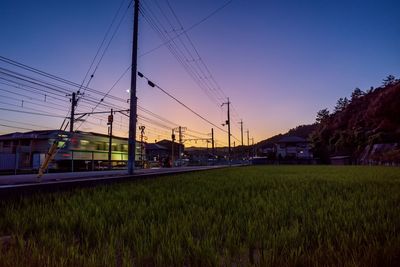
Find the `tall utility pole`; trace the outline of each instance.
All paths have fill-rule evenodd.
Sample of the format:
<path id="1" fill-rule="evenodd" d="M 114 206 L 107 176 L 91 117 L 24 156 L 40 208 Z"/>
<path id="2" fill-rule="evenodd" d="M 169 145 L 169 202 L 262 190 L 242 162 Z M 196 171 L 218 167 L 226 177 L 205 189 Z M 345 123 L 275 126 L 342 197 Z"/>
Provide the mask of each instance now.
<path id="1" fill-rule="evenodd" d="M 111 112 L 109 116 L 108 117 L 108 123 L 107 123 L 109 126 L 109 141 L 108 158 L 108 166 L 110 170 L 112 169 L 112 165 L 111 161 L 112 155 L 112 142 L 113 118 L 113 109 L 111 109 Z"/>
<path id="2" fill-rule="evenodd" d="M 72 133 L 74 128 L 75 114 L 75 108 L 77 104 L 76 95 L 76 93 L 74 92 L 72 93 L 71 104 L 71 108 L 70 125 L 70 132 Z"/>
<path id="3" fill-rule="evenodd" d="M 227 120 L 225 124 L 228 125 L 228 155 L 229 165 L 231 165 L 231 141 L 230 124 L 230 103 L 229 98 L 226 99 L 228 100 L 227 102 L 222 104 L 222 106 L 226 104 L 227 106 Z"/>
<path id="4" fill-rule="evenodd" d="M 244 147 L 243 138 L 243 123 L 242 118 L 240 122 L 239 122 L 241 125 L 241 152 L 242 156 L 241 154 L 242 159 L 240 160 L 243 160 L 245 151 Z"/>
<path id="5" fill-rule="evenodd" d="M 247 134 L 247 144 L 248 156 L 248 160 L 250 156 L 250 151 L 249 142 L 250 138 L 249 140 L 249 131 L 248 128 L 246 132 Z"/>
<path id="6" fill-rule="evenodd" d="M 182 128 L 183 127 L 179 126 L 179 148 L 178 146 L 179 152 L 179 157 L 178 155 L 179 160 L 181 160 L 181 156 L 182 150 L 181 152 L 182 142 Z"/>
<path id="7" fill-rule="evenodd" d="M 172 146 L 171 148 L 172 152 L 171 159 L 172 163 L 171 167 L 175 166 L 174 165 L 174 148 L 175 136 L 174 129 L 172 129 L 172 136 L 171 134 L 172 142 Z"/>
<path id="8" fill-rule="evenodd" d="M 132 52 L 131 80 L 130 95 L 130 105 L 129 128 L 128 151 L 128 174 L 133 174 L 135 167 L 136 135 L 137 113 L 137 107 L 136 86 L 137 64 L 138 35 L 138 24 L 139 4 L 139 0 L 135 0 L 134 9 L 134 22 Z"/>
<path id="9" fill-rule="evenodd" d="M 145 126 L 143 125 L 141 126 L 139 126 L 139 130 L 141 130 L 140 137 L 140 153 L 141 167 L 144 168 L 144 152 L 143 154 L 144 150 L 144 145 L 143 141 L 145 132 Z"/>
<path id="10" fill-rule="evenodd" d="M 250 138 L 252 139 L 252 155 L 255 156 L 254 142 L 254 138 Z"/>
<path id="11" fill-rule="evenodd" d="M 215 155 L 214 140 L 214 133 L 213 128 L 211 128 L 211 132 L 212 144 L 212 153 L 214 157 Z"/>
<path id="12" fill-rule="evenodd" d="M 241 145 L 243 148 L 244 143 L 243 142 L 243 123 L 242 119 L 239 123 L 241 124 Z"/>

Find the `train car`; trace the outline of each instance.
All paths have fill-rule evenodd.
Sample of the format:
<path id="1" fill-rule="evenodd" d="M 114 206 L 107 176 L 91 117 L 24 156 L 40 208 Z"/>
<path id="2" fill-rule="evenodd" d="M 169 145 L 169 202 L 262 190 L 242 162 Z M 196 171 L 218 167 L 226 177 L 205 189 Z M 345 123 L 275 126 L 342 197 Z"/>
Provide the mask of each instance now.
<path id="1" fill-rule="evenodd" d="M 0 136 L 0 162 L 2 158 L 7 159 L 8 164 L 0 164 L 0 167 L 4 165 L 7 169 L 24 170 L 37 170 L 43 161 L 48 150 L 55 140 L 58 140 L 59 149 L 53 160 L 49 166 L 49 170 L 66 171 L 100 170 L 108 168 L 109 136 L 101 134 L 89 132 L 76 132 L 72 133 L 58 130 L 51 130 L 47 131 L 36 131 L 25 133 L 16 133 Z M 128 142 L 127 138 L 117 137 L 113 136 L 112 142 L 111 164 L 113 168 L 126 168 L 128 157 Z M 141 156 L 145 153 L 144 148 L 140 142 L 136 142 L 135 161 L 138 167 L 141 160 Z M 13 159 L 11 163 L 10 159 Z"/>
<path id="2" fill-rule="evenodd" d="M 75 171 L 92 170 L 102 170 L 108 168 L 109 164 L 108 160 L 109 146 L 109 136 L 101 134 L 89 132 L 76 132 L 72 134 L 68 133 L 63 135 L 59 145 L 60 148 L 54 159 L 53 164 L 57 164 L 54 168 L 61 170 L 71 170 Z M 126 168 L 128 157 L 128 138 L 114 137 L 112 138 L 111 159 L 111 164 L 113 168 Z M 140 143 L 136 141 L 135 161 L 137 166 L 139 165 L 141 152 L 142 152 Z M 53 142 L 53 140 L 49 140 L 49 144 Z"/>

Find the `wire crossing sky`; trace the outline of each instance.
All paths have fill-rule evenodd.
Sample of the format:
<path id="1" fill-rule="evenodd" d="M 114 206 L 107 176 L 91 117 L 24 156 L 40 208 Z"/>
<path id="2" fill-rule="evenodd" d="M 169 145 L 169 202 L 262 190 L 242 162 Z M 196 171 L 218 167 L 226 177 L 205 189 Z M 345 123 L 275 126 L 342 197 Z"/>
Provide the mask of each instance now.
<path id="1" fill-rule="evenodd" d="M 314 123 L 317 110 L 325 108 L 332 109 L 338 99 L 350 95 L 354 88 L 358 87 L 364 90 L 381 85 L 383 79 L 390 74 L 400 77 L 400 3 L 396 1 L 280 1 L 206 0 L 202 1 L 158 0 L 142 0 L 139 21 L 139 53 L 138 68 L 160 86 L 211 122 L 222 126 L 226 119 L 226 108 L 220 105 L 229 97 L 232 104 L 231 124 L 233 135 L 240 138 L 240 122 L 243 118 L 245 132 L 249 128 L 251 137 L 258 141 L 302 124 Z M 0 59 L 0 134 L 31 129 L 58 129 L 70 106 L 69 94 L 81 87 L 84 94 L 79 100 L 77 112 L 120 110 L 128 108 L 130 78 L 124 74 L 130 65 L 133 10 L 131 0 L 42 1 L 22 1 L 4 0 L 0 2 L 0 20 L 1 26 Z M 193 115 L 157 89 L 148 86 L 146 79 L 138 79 L 138 123 L 145 126 L 149 141 L 170 138 L 172 128 L 179 126 L 188 127 L 188 136 L 206 137 L 211 131 L 211 126 Z M 107 133 L 107 115 L 95 114 L 78 123 L 79 130 Z M 116 113 L 114 122 L 116 135 L 127 136 L 127 116 Z M 216 129 L 217 144 L 226 145 L 227 137 L 225 132 Z M 8 58 L 35 70 L 11 64 Z"/>

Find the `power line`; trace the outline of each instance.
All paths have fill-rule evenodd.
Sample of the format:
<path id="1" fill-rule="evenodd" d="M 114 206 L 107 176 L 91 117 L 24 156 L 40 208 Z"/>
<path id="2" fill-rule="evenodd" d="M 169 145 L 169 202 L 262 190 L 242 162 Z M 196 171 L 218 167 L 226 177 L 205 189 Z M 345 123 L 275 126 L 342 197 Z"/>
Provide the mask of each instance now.
<path id="1" fill-rule="evenodd" d="M 185 35 L 198 59 L 195 59 L 193 55 L 189 50 L 181 38 L 177 38 L 181 43 L 186 52 L 191 59 L 189 60 L 174 41 L 166 45 L 170 51 L 181 64 L 188 73 L 211 100 L 215 102 L 220 107 L 220 101 L 225 95 L 213 76 L 208 67 L 202 59 L 197 49 L 187 33 Z M 167 39 L 166 35 L 170 36 L 168 32 L 164 27 L 155 14 L 147 7 L 142 7 L 140 11 L 149 24 L 159 35 L 162 40 Z M 156 3 L 158 8 L 160 9 L 161 14 L 170 25 L 172 30 L 175 31 L 175 28 L 163 11 L 158 3 Z M 182 30 L 183 26 L 170 4 L 167 2 L 172 13 L 179 24 Z M 196 66 L 193 66 L 188 62 L 194 62 Z M 203 68 L 199 65 L 198 61 L 202 64 Z M 216 85 L 212 85 L 211 80 Z M 240 140 L 235 137 L 235 139 Z"/>
<path id="2" fill-rule="evenodd" d="M 66 117 L 59 115 L 55 115 L 43 113 L 31 112 L 18 110 L 3 108 L 0 107 L 0 110 L 8 111 L 13 112 L 28 114 L 33 115 L 44 116 L 58 118 L 63 118 L 63 119 Z"/>
<path id="3" fill-rule="evenodd" d="M 21 104 L 22 102 L 22 106 L 24 103 L 34 104 L 32 105 L 37 105 L 37 103 L 35 103 L 25 100 L 15 98 L 7 96 L 1 95 L 0 96 L 1 97 L 7 98 L 9 99 L 20 102 Z M 49 106 L 47 107 L 49 108 L 61 111 L 65 111 L 65 109 L 61 109 L 57 107 L 53 107 Z"/>
<path id="4" fill-rule="evenodd" d="M 220 87 L 213 77 L 208 67 L 205 63 L 189 35 L 186 31 L 184 34 L 194 51 L 198 58 L 198 60 L 194 62 L 196 63 L 207 81 L 210 80 L 206 77 L 209 76 L 216 86 L 216 88 L 215 88 L 210 81 L 211 87 L 211 92 L 215 92 L 216 96 L 220 101 L 221 103 L 225 98 L 226 100 L 226 95 L 225 95 Z M 173 15 L 183 31 L 184 28 L 176 13 L 175 12 L 172 7 L 168 0 L 167 1 L 166 0 L 168 7 Z M 208 75 L 206 75 L 206 74 L 199 65 L 198 63 L 200 61 Z M 219 97 L 217 92 L 221 92 Z"/>
<path id="5" fill-rule="evenodd" d="M 50 79 L 56 80 L 57 81 L 68 85 L 79 89 L 82 88 L 80 84 L 76 83 L 49 73 L 43 71 L 18 62 L 14 60 L 9 59 L 2 56 L 0 56 L 0 61 L 2 61 L 9 64 L 23 69 L 40 75 Z M 102 92 L 89 87 L 82 87 L 85 89 L 90 92 L 101 95 L 105 94 Z M 122 98 L 111 95 L 108 95 L 108 97 L 114 100 L 126 103 L 126 99 L 122 99 Z M 69 94 L 72 91 L 68 91 Z"/>
<path id="6" fill-rule="evenodd" d="M 24 122 L 14 121 L 16 120 L 12 120 L 2 119 L 1 117 L 0 121 L 4 121 L 18 124 L 27 125 L 28 125 L 41 128 L 41 129 L 45 128 L 50 129 L 49 127 L 44 127 L 41 125 L 33 124 Z"/>
<path id="7" fill-rule="evenodd" d="M 46 90 L 40 89 L 37 88 L 32 86 L 26 85 L 13 81 L 5 79 L 0 77 L 0 79 L 10 82 L 14 83 L 15 85 L 10 84 L 2 82 L 0 82 L 0 84 L 2 84 L 18 89 L 33 93 L 37 94 L 37 92 L 41 92 L 39 93 L 44 95 L 42 96 L 52 97 L 50 98 L 56 99 L 60 101 L 67 101 L 67 99 L 63 99 L 55 97 L 54 96 L 54 95 L 62 97 L 66 97 L 66 95 L 64 93 L 63 95 L 57 94 L 53 93 L 55 92 L 50 92 Z M 26 87 L 30 88 L 32 89 L 27 89 Z"/>
<path id="8" fill-rule="evenodd" d="M 2 124 L 0 124 L 0 126 L 5 127 L 11 128 L 24 130 L 35 131 L 34 129 L 27 128 L 14 126 Z"/>
<path id="9" fill-rule="evenodd" d="M 91 69 L 95 62 L 97 57 L 100 52 L 102 47 L 106 40 L 108 35 L 111 30 L 113 25 L 116 20 L 125 0 L 122 0 L 118 9 L 112 20 L 112 21 L 107 30 L 105 34 L 99 47 L 98 48 L 96 53 L 87 71 L 81 84 L 82 87 L 87 78 Z M 104 57 L 102 56 L 98 63 L 99 65 L 101 61 L 101 59 Z M 92 79 L 94 74 L 94 73 L 93 73 L 90 79 Z M 94 72 L 97 70 L 97 65 L 95 70 Z M 90 83 L 90 80 L 87 82 Z M 104 51 L 103 56 L 105 52 L 106 51 Z"/>
<path id="10" fill-rule="evenodd" d="M 173 37 L 165 41 L 159 45 L 140 55 L 138 56 L 141 57 L 151 53 L 160 48 L 166 45 L 183 34 L 188 32 L 201 24 L 216 14 L 230 4 L 233 0 L 230 0 L 225 3 L 199 21 L 193 24 L 185 30 Z M 126 73 L 130 70 L 131 66 L 129 66 L 118 79 L 116 83 L 113 86 L 113 87 L 123 78 Z M 0 60 L 3 59 L 7 59 L 5 58 L 0 56 Z M 46 73 L 41 71 L 40 71 L 42 73 Z M 62 80 L 66 81 L 65 79 Z M 76 88 L 76 83 L 75 86 Z"/>
<path id="11" fill-rule="evenodd" d="M 172 41 L 173 40 L 179 37 L 185 33 L 200 25 L 201 24 L 216 14 L 230 4 L 233 0 L 229 0 L 221 6 L 199 21 L 193 24 L 185 30 L 173 37 L 167 40 L 159 45 L 140 55 L 139 57 L 141 57 L 151 53 L 166 45 Z"/>
<path id="12" fill-rule="evenodd" d="M 207 97 L 219 107 L 219 102 L 215 99 L 209 91 L 209 89 L 207 89 L 208 85 L 204 82 L 202 77 L 197 69 L 189 63 L 192 60 L 189 60 L 179 47 L 173 39 L 170 43 L 166 44 L 167 48 L 169 49 L 171 53 L 182 66 L 189 75 L 199 87 L 199 88 L 203 90 Z M 146 8 L 142 6 L 141 11 L 142 14 L 145 19 L 153 29 L 157 33 L 158 33 L 161 40 L 169 39 L 165 36 L 164 32 L 169 36 L 170 36 L 167 31 L 157 18 L 157 16 L 150 10 L 146 11 Z"/>
<path id="13" fill-rule="evenodd" d="M 172 95 L 162 88 L 156 84 L 155 84 L 148 79 L 150 78 L 148 78 L 141 73 L 139 71 L 138 74 L 141 77 L 146 79 L 151 87 L 155 87 L 157 88 L 184 107 L 201 119 L 206 122 L 220 130 L 224 132 L 226 132 L 224 129 L 213 123 L 207 119 L 203 117 L 203 116 L 196 112 L 185 104 Z"/>

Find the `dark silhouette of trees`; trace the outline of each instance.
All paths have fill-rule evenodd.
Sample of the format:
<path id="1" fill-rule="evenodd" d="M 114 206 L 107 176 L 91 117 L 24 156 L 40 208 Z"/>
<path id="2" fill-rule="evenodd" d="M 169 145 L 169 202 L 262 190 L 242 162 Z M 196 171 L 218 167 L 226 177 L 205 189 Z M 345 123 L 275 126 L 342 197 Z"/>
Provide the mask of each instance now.
<path id="1" fill-rule="evenodd" d="M 320 109 L 317 113 L 316 120 L 317 123 L 319 123 L 326 121 L 329 118 L 330 114 L 329 110 L 326 108 L 321 110 Z"/>
<path id="2" fill-rule="evenodd" d="M 351 101 L 355 101 L 354 100 L 359 98 L 365 95 L 365 91 L 364 93 L 360 88 L 355 88 L 351 95 Z"/>
<path id="3" fill-rule="evenodd" d="M 360 88 L 355 88 L 351 95 L 351 100 L 344 98 L 340 98 L 337 102 L 331 115 L 327 109 L 319 110 L 316 117 L 316 128 L 312 134 L 310 139 L 312 143 L 314 154 L 317 157 L 323 162 L 329 162 L 329 156 L 336 155 L 346 155 L 351 157 L 355 162 L 367 145 L 382 143 L 400 143 L 400 82 L 390 75 L 384 81 L 385 86 L 374 89 L 372 88 L 365 93 Z"/>
<path id="4" fill-rule="evenodd" d="M 392 85 L 396 82 L 395 76 L 391 75 L 388 75 L 383 81 L 383 85 L 384 87 Z"/>
<path id="5" fill-rule="evenodd" d="M 337 102 L 335 107 L 334 108 L 334 113 L 336 113 L 342 111 L 347 107 L 350 102 L 347 98 L 348 97 L 343 97 L 345 98 L 339 98 Z"/>

